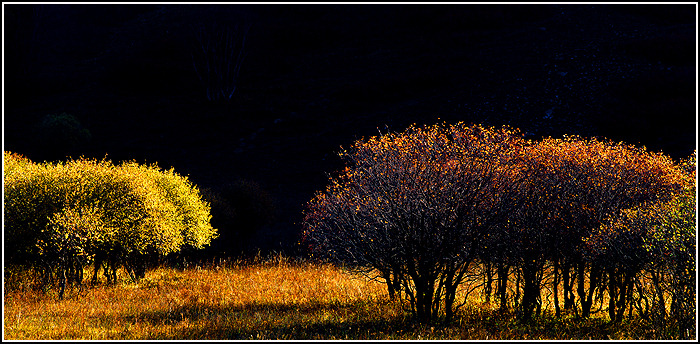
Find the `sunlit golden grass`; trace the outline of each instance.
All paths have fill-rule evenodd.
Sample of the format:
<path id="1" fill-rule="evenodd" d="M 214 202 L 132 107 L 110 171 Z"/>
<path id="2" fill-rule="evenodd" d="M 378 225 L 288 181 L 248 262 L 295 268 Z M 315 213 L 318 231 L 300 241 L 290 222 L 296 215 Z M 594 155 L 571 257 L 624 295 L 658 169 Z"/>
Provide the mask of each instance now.
<path id="1" fill-rule="evenodd" d="M 330 330 L 336 334 L 353 332 L 352 324 L 371 318 L 377 307 L 383 307 L 386 316 L 398 315 L 399 311 L 383 300 L 385 292 L 382 285 L 328 265 L 293 264 L 282 258 L 262 264 L 179 271 L 174 269 L 162 268 L 149 272 L 145 279 L 136 284 L 124 283 L 113 286 L 102 285 L 79 292 L 75 290 L 67 300 L 59 301 L 52 295 L 45 296 L 31 291 L 15 291 L 5 295 L 5 339 L 177 339 L 184 338 L 207 339 L 244 339 L 320 337 Z"/>
<path id="2" fill-rule="evenodd" d="M 112 286 L 104 285 L 72 291 L 65 300 L 59 301 L 54 295 L 25 290 L 13 290 L 5 294 L 4 323 L 5 339 L 89 339 L 93 340 L 184 339 L 493 339 L 634 339 L 634 330 L 630 324 L 612 326 L 605 318 L 576 319 L 572 316 L 557 318 L 546 315 L 528 324 L 518 323 L 513 314 L 497 312 L 495 304 L 485 304 L 478 293 L 471 294 L 466 305 L 457 314 L 457 320 L 449 326 L 415 325 L 399 303 L 389 301 L 383 284 L 333 266 L 292 261 L 279 256 L 256 264 L 229 264 L 203 269 L 178 270 L 169 268 L 161 268 L 151 271 L 138 283 L 121 283 Z"/>

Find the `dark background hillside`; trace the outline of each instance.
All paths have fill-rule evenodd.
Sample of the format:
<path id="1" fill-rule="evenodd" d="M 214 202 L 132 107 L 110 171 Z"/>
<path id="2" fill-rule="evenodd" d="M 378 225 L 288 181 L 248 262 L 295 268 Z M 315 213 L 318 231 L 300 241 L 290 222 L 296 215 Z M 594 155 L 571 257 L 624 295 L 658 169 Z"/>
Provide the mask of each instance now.
<path id="1" fill-rule="evenodd" d="M 240 180 L 253 181 L 274 200 L 275 216 L 253 237 L 251 247 L 293 250 L 300 228 L 303 204 L 325 185 L 328 173 L 341 167 L 335 151 L 357 139 L 377 134 L 378 128 L 400 131 L 412 123 L 425 124 L 460 121 L 518 127 L 530 138 L 568 134 L 606 137 L 664 151 L 675 158 L 686 158 L 696 147 L 696 6 L 681 5 L 4 5 L 4 149 L 21 153 L 36 161 L 62 159 L 67 155 L 152 162 L 186 175 L 197 185 L 215 190 Z M 192 55 L 197 48 L 194 32 L 215 22 L 220 27 L 250 27 L 237 90 L 230 102 L 209 103 L 193 68 Z M 61 113 L 73 114 L 90 133 L 92 138 L 63 150 L 50 148 L 39 127 L 45 115 Z"/>

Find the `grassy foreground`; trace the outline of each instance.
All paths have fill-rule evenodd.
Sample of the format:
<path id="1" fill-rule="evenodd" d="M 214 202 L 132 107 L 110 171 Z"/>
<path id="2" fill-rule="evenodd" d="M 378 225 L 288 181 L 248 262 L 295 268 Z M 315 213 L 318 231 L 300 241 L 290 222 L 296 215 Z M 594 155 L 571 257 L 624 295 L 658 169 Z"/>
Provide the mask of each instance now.
<path id="1" fill-rule="evenodd" d="M 184 270 L 161 268 L 148 272 L 145 279 L 136 284 L 126 282 L 71 291 L 64 300 L 58 301 L 55 295 L 20 289 L 7 291 L 4 298 L 4 339 L 63 340 L 88 339 L 92 340 L 225 339 L 468 339 L 642 339 L 654 335 L 634 324 L 610 325 L 606 318 L 577 319 L 572 316 L 559 318 L 543 316 L 528 324 L 519 324 L 512 314 L 501 314 L 496 311 L 496 305 L 490 306 L 476 300 L 460 310 L 454 323 L 446 327 L 424 326 L 415 325 L 399 303 L 389 301 L 383 284 L 332 266 L 292 261 L 279 256 L 256 264 L 231 263 L 204 269 L 197 268 Z"/>

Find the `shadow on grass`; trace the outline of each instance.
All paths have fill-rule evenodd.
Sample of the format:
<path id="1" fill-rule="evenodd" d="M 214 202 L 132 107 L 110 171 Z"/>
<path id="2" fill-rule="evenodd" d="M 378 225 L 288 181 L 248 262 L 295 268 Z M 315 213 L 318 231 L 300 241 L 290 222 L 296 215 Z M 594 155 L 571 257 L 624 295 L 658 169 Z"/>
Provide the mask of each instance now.
<path id="1" fill-rule="evenodd" d="M 309 303 L 292 305 L 268 303 L 259 303 L 243 305 L 215 305 L 191 304 L 165 311 L 149 311 L 126 317 L 127 321 L 145 323 L 154 328 L 145 339 L 252 339 L 256 340 L 275 339 L 321 339 L 325 340 L 344 339 L 366 340 L 389 339 L 444 339 L 455 340 L 476 339 L 509 340 L 535 339 L 586 340 L 633 339 L 635 330 L 628 328 L 620 328 L 601 318 L 580 319 L 573 316 L 554 317 L 550 315 L 539 316 L 526 323 L 519 322 L 514 313 L 502 313 L 495 310 L 475 309 L 461 313 L 450 325 L 420 325 L 415 323 L 407 313 L 396 312 L 397 305 L 385 301 L 373 302 L 362 300 L 349 303 Z"/>
<path id="2" fill-rule="evenodd" d="M 242 305 L 217 305 L 189 304 L 168 310 L 148 311 L 125 317 L 128 321 L 144 323 L 157 328 L 172 326 L 171 330 L 164 330 L 159 333 L 152 330 L 148 339 L 352 339 L 363 338 L 368 339 L 389 337 L 392 333 L 400 334 L 413 327 L 410 317 L 402 315 L 389 316 L 383 311 L 390 307 L 386 302 L 359 301 L 350 303 L 316 303 L 294 304 L 258 303 Z"/>

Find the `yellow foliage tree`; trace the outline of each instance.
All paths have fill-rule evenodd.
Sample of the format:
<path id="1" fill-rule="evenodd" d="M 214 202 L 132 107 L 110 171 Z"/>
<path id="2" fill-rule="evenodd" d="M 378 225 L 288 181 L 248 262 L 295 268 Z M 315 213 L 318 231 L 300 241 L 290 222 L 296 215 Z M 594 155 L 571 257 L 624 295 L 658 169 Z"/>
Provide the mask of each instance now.
<path id="1" fill-rule="evenodd" d="M 115 281 L 118 267 L 123 264 L 133 279 L 142 277 L 145 272 L 146 257 L 150 255 L 164 255 L 179 251 L 184 245 L 202 249 L 217 235 L 210 223 L 209 204 L 201 199 L 198 189 L 185 178 L 171 170 L 163 171 L 155 166 L 142 166 L 132 162 L 116 165 L 106 160 L 77 159 L 65 162 L 36 164 L 17 154 L 4 152 L 5 258 L 9 263 L 28 264 L 42 273 L 44 287 L 59 282 L 61 297 L 66 283 L 81 283 L 83 267 L 93 261 L 95 265 L 94 282 L 103 263 L 108 280 Z"/>

